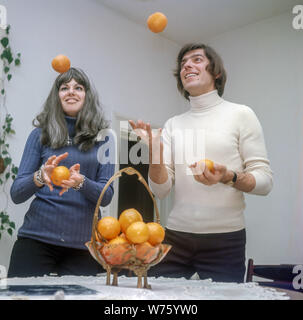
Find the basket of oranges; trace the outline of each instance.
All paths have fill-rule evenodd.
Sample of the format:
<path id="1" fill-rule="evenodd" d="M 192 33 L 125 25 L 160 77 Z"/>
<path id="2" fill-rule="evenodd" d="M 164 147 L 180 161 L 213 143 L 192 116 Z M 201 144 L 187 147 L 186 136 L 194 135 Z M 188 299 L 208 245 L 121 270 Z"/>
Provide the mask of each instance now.
<path id="1" fill-rule="evenodd" d="M 150 288 L 147 281 L 147 272 L 149 268 L 159 263 L 165 256 L 171 248 L 171 246 L 163 243 L 165 232 L 164 228 L 161 226 L 159 213 L 157 205 L 152 193 L 146 181 L 138 171 L 131 167 L 127 167 L 114 174 L 104 187 L 97 202 L 93 218 L 91 242 L 85 243 L 94 259 L 98 261 L 106 271 L 107 275 L 106 284 L 110 286 L 110 277 L 113 273 L 113 278 L 112 285 L 118 285 L 118 273 L 123 269 L 127 269 L 133 272 L 138 278 L 137 287 L 142 289 L 142 277 L 144 280 L 143 288 Z M 98 218 L 99 208 L 104 194 L 111 183 L 116 179 L 121 177 L 123 173 L 130 175 L 136 174 L 140 182 L 144 185 L 152 199 L 156 214 L 156 222 L 145 223 L 140 213 L 134 208 L 124 210 L 117 219 L 111 216 L 105 217 L 99 220 Z"/>

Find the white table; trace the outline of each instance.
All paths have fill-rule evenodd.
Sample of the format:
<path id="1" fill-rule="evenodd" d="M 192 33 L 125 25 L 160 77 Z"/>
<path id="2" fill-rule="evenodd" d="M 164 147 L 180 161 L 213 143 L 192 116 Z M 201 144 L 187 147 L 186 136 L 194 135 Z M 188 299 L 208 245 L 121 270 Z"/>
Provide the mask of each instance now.
<path id="1" fill-rule="evenodd" d="M 245 283 L 241 284 L 212 282 L 211 280 L 187 280 L 183 278 L 179 279 L 173 279 L 161 277 L 159 278 L 148 277 L 148 281 L 152 288 L 150 289 L 140 289 L 136 288 L 137 282 L 137 278 L 131 277 L 120 276 L 118 280 L 118 286 L 105 286 L 106 279 L 104 274 L 97 277 L 68 276 L 58 277 L 52 277 L 48 276 L 42 277 L 20 278 L 12 278 L 6 279 L 8 286 L 21 285 L 78 285 L 95 291 L 95 293 L 84 292 L 80 295 L 72 294 L 65 294 L 59 292 L 49 295 L 29 295 L 22 293 L 15 293 L 11 295 L 4 295 L 0 293 L 0 300 L 14 300 L 18 299 L 31 300 L 53 300 L 57 299 L 74 300 L 174 300 L 286 300 L 291 298 L 286 293 L 270 288 L 262 287 L 254 283 Z M 2 289 L 4 281 L 2 279 Z"/>

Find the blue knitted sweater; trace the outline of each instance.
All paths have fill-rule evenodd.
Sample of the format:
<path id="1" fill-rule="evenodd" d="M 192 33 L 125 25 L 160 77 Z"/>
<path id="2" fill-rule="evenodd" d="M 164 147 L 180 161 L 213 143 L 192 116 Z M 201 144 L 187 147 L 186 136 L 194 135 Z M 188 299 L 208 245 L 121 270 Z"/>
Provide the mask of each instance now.
<path id="1" fill-rule="evenodd" d="M 105 152 L 109 152 L 109 149 L 116 147 L 108 143 L 108 136 L 104 141 L 96 142 L 94 147 L 85 152 L 80 151 L 75 145 L 65 147 L 58 149 L 53 149 L 42 145 L 40 141 L 41 129 L 37 128 L 32 131 L 27 140 L 19 168 L 18 174 L 11 188 L 11 197 L 14 203 L 18 204 L 24 202 L 34 195 L 35 196 L 28 210 L 25 215 L 23 224 L 18 232 L 18 236 L 31 238 L 51 244 L 74 248 L 86 249 L 85 242 L 89 240 L 91 236 L 91 228 L 96 204 L 102 190 L 109 179 L 114 173 L 114 164 L 100 164 L 97 158 L 98 150 L 102 144 L 109 144 L 109 148 L 104 148 Z M 59 165 L 63 165 L 69 168 L 76 163 L 80 163 L 80 173 L 85 176 L 85 181 L 83 187 L 78 191 L 71 189 L 60 197 L 59 194 L 61 187 L 54 186 L 52 193 L 47 186 L 37 187 L 33 180 L 34 172 L 38 170 L 41 165 L 44 164 L 51 155 L 58 155 L 66 152 L 69 153 L 68 157 L 61 161 Z M 101 206 L 107 206 L 111 201 L 113 194 L 112 184 L 107 190 L 102 200 Z M 67 125 L 71 139 L 74 136 L 75 118 L 66 117 Z"/>

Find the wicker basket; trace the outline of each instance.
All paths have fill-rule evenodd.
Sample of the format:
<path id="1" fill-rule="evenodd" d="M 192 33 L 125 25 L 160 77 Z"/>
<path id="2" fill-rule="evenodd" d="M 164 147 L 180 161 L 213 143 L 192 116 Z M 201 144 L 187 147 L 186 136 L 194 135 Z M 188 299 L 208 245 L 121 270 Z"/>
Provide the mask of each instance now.
<path id="1" fill-rule="evenodd" d="M 147 272 L 149 268 L 159 263 L 165 256 L 171 248 L 171 246 L 166 244 L 160 244 L 156 246 L 151 246 L 147 244 L 130 244 L 126 243 L 122 244 L 115 244 L 109 245 L 105 239 L 99 234 L 97 229 L 99 208 L 103 197 L 110 184 L 116 179 L 121 177 L 123 173 L 130 175 L 136 174 L 138 176 L 138 180 L 144 185 L 153 201 L 156 214 L 156 219 L 157 223 L 160 223 L 160 218 L 157 205 L 153 195 L 146 181 L 138 171 L 131 167 L 127 167 L 117 172 L 112 176 L 103 189 L 98 199 L 94 214 L 92 228 L 92 234 L 91 241 L 86 243 L 87 246 L 91 254 L 97 262 L 101 264 L 106 271 L 107 275 L 106 281 L 106 285 L 110 285 L 110 277 L 113 273 L 113 278 L 112 285 L 118 285 L 118 273 L 123 269 L 131 270 L 138 277 L 137 288 L 142 288 L 142 276 L 144 279 L 144 288 L 150 288 L 147 279 Z"/>

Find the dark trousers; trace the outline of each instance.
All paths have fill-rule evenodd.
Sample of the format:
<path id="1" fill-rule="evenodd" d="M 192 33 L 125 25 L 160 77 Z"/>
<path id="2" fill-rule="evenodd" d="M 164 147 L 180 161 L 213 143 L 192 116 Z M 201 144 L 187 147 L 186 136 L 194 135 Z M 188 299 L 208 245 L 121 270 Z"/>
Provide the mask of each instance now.
<path id="1" fill-rule="evenodd" d="M 173 231 L 166 228 L 166 233 L 164 243 L 173 245 L 171 249 L 165 258 L 158 264 L 152 267 L 148 271 L 148 276 L 160 276 L 177 278 L 184 277 L 189 279 L 196 271 L 201 279 L 206 279 L 210 278 L 214 281 L 221 282 L 244 282 L 245 269 L 245 257 L 246 235 L 245 229 L 239 231 L 227 233 L 205 234 L 197 234 Z"/>
<path id="2" fill-rule="evenodd" d="M 84 250 L 52 245 L 28 238 L 18 238 L 13 247 L 8 273 L 8 277 L 25 277 L 49 275 L 51 273 L 56 273 L 60 276 L 67 275 L 96 275 L 96 274 L 104 271 L 100 265 L 95 261 L 87 250 Z"/>

